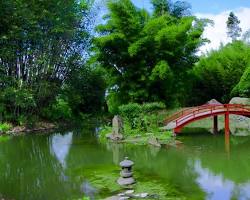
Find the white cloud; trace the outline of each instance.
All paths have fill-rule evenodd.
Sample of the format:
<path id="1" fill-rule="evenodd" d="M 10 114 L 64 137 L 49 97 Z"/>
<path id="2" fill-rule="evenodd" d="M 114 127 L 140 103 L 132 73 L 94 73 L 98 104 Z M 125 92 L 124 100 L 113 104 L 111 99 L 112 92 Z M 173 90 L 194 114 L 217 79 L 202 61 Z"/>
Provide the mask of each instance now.
<path id="1" fill-rule="evenodd" d="M 231 10 L 229 11 L 225 11 L 218 14 L 208 14 L 200 13 L 194 14 L 199 18 L 206 18 L 210 19 L 214 21 L 214 25 L 213 26 L 209 25 L 205 30 L 203 36 L 204 38 L 208 38 L 211 42 L 210 43 L 205 45 L 200 48 L 201 53 L 205 53 L 213 49 L 217 49 L 220 45 L 221 43 L 225 44 L 229 42 L 230 42 L 230 40 L 227 36 L 226 31 L 227 33 L 226 22 L 229 14 Z M 243 33 L 249 29 L 250 29 L 250 19 L 249 21 L 250 13 L 250 8 L 243 7 L 235 10 L 232 10 L 239 19 L 241 21 L 240 26 L 242 29 L 242 33 Z"/>

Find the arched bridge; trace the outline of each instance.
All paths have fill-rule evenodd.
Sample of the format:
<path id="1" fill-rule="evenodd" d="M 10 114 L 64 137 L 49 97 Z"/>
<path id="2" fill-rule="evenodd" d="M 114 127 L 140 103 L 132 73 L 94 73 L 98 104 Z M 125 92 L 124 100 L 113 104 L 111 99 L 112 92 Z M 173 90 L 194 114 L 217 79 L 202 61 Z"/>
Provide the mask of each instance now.
<path id="1" fill-rule="evenodd" d="M 164 122 L 166 126 L 164 128 L 168 130 L 173 130 L 175 134 L 176 134 L 180 133 L 181 129 L 188 124 L 195 121 L 205 118 L 213 116 L 214 118 L 214 133 L 218 132 L 218 115 L 225 115 L 225 134 L 229 135 L 229 115 L 232 114 L 238 115 L 249 116 L 250 118 L 250 105 L 234 104 L 207 104 L 200 106 L 196 107 L 192 107 L 184 109 L 181 111 L 176 113 L 165 120 Z"/>

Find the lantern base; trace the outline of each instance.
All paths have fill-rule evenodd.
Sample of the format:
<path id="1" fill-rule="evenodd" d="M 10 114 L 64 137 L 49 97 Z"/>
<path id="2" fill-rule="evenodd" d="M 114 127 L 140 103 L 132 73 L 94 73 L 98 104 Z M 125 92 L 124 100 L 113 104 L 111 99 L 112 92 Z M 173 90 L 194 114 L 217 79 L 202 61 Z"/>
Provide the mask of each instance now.
<path id="1" fill-rule="evenodd" d="M 132 177 L 126 178 L 120 177 L 117 181 L 118 184 L 122 186 L 124 186 L 131 185 L 135 183 L 135 179 Z"/>

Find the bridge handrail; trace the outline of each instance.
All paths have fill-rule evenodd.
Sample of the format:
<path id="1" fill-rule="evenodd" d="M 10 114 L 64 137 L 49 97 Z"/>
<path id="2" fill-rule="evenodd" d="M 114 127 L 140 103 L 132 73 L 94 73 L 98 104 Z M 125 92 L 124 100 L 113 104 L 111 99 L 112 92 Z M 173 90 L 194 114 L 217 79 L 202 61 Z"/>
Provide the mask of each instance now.
<path id="1" fill-rule="evenodd" d="M 184 112 L 195 108 L 196 107 L 187 107 L 189 108 L 185 108 L 180 111 L 176 112 L 172 115 L 168 117 L 164 120 L 164 124 L 166 124 L 178 118 L 184 114 Z"/>
<path id="2" fill-rule="evenodd" d="M 235 109 L 241 109 L 236 111 L 246 112 L 250 112 L 250 105 L 236 104 L 205 104 L 200 106 L 194 107 L 190 107 L 177 112 L 171 116 L 167 118 L 164 122 L 166 124 L 170 122 L 175 122 L 176 124 L 176 126 L 181 122 L 192 116 L 194 117 L 198 114 L 205 112 L 209 112 L 212 114 L 214 110 L 222 110 L 223 112 L 228 111 L 228 112 L 233 111 L 235 111 Z"/>

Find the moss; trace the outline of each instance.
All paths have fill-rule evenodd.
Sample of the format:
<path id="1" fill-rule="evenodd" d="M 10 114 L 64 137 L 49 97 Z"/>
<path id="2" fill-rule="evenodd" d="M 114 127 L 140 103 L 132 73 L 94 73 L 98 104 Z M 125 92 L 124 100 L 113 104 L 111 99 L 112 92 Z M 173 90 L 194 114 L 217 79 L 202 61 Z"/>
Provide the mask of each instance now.
<path id="1" fill-rule="evenodd" d="M 116 182 L 119 176 L 120 169 L 118 167 L 109 165 L 105 165 L 93 168 L 91 167 L 87 169 L 86 168 L 82 169 L 76 169 L 71 171 L 75 176 L 77 180 L 81 182 L 85 179 L 89 181 L 92 186 L 98 190 L 98 196 L 96 196 L 96 199 L 104 199 L 110 196 L 119 194 L 120 193 L 126 191 L 126 188 L 119 186 Z M 155 177 L 151 175 L 145 177 L 145 174 L 136 171 L 134 175 L 135 179 L 136 179 L 137 183 L 132 186 L 131 189 L 135 190 L 135 193 L 143 193 L 147 192 L 151 195 L 155 195 L 159 197 L 159 199 L 165 200 L 166 199 L 185 199 L 183 194 L 178 191 L 177 188 L 166 183 L 162 183 L 160 177 Z"/>

